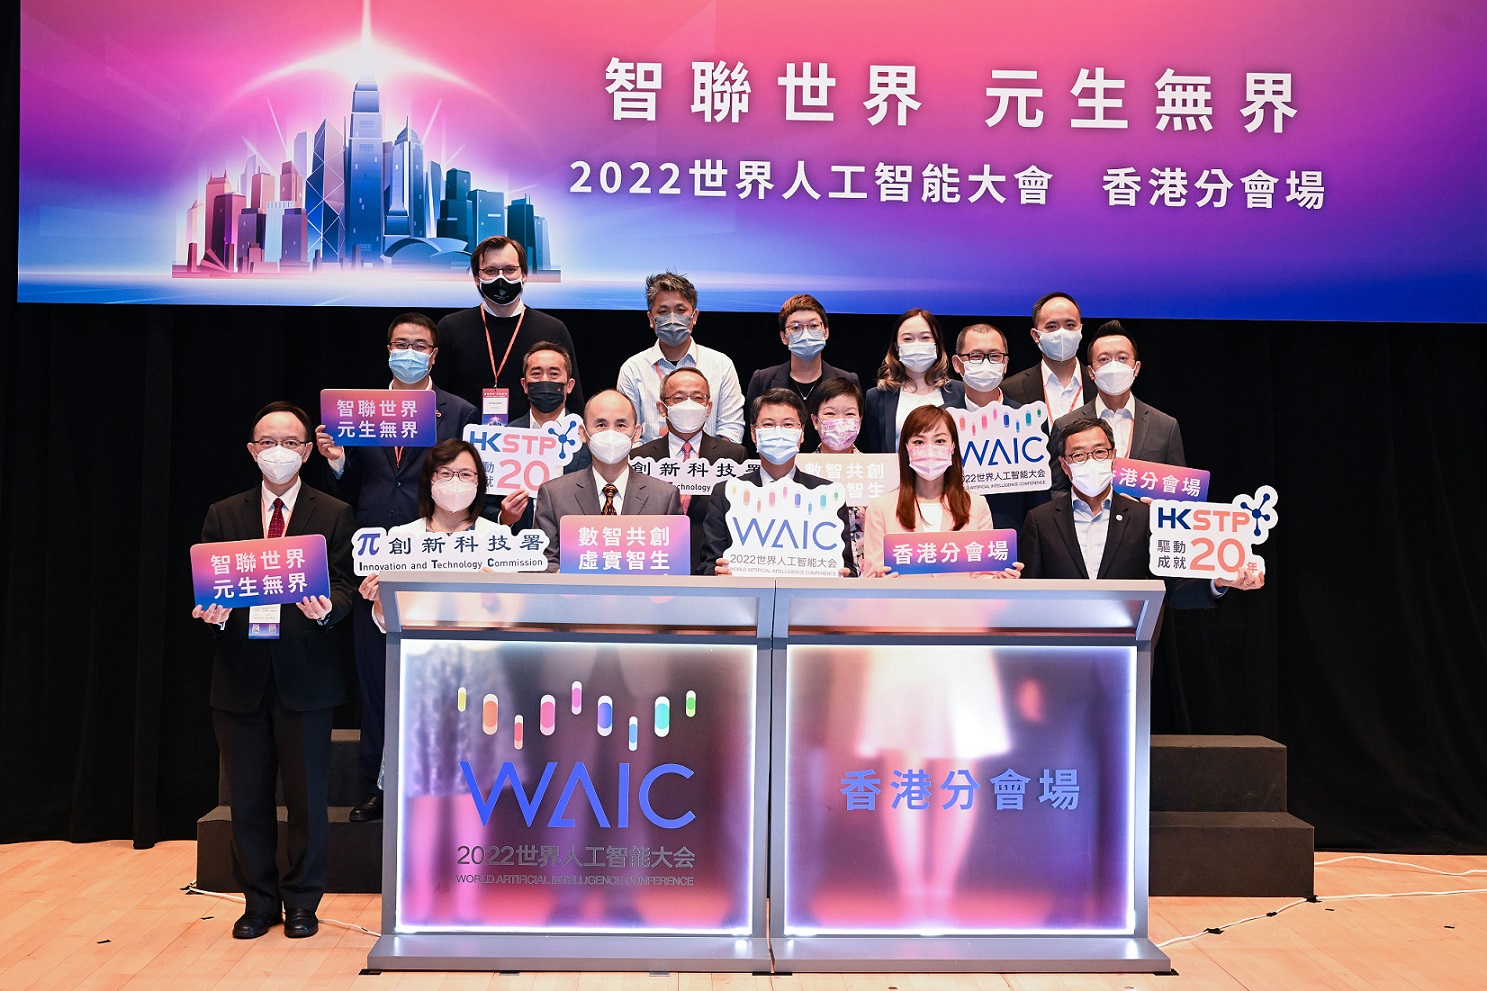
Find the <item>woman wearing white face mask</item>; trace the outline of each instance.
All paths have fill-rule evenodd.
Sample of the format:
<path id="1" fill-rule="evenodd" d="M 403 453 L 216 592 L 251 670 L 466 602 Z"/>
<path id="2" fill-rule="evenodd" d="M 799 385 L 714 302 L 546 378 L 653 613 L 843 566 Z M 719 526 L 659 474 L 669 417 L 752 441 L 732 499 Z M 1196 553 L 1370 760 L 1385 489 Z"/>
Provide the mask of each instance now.
<path id="1" fill-rule="evenodd" d="M 499 524 L 482 517 L 487 483 L 484 467 L 474 447 L 466 441 L 450 438 L 440 442 L 429 451 L 422 468 L 418 494 L 420 518 L 388 530 L 389 536 L 420 536 L 430 533 L 452 533 L 467 531 L 481 533 L 494 531 Z M 371 601 L 374 622 L 386 632 L 377 574 L 371 574 L 360 585 L 361 596 Z"/>
<path id="2" fill-rule="evenodd" d="M 932 531 L 979 530 L 994 529 L 993 518 L 985 500 L 971 495 L 964 486 L 959 455 L 959 441 L 953 418 L 946 410 L 936 407 L 921 407 L 908 414 L 899 446 L 900 486 L 871 501 L 867 507 L 864 542 L 864 575 L 876 577 L 893 574 L 884 562 L 884 538 L 889 534 Z M 994 577 L 1017 577 L 1014 568 L 990 574 Z"/>
<path id="3" fill-rule="evenodd" d="M 938 320 L 927 310 L 911 309 L 898 319 L 891 344 L 879 370 L 878 385 L 867 393 L 864 429 L 858 443 L 862 450 L 871 453 L 889 453 L 897 449 L 900 434 L 909 414 L 922 406 L 961 407 L 964 401 L 964 385 L 950 378 L 950 362 L 945 350 Z"/>

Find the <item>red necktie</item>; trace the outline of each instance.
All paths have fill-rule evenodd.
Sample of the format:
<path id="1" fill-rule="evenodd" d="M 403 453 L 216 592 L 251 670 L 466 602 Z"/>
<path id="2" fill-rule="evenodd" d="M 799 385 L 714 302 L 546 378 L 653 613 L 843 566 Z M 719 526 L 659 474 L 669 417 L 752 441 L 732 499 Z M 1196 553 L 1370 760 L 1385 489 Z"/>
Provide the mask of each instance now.
<path id="1" fill-rule="evenodd" d="M 681 449 L 681 459 L 684 464 L 692 459 L 695 453 L 690 441 L 685 441 Z M 684 514 L 688 512 L 691 499 L 691 494 L 683 494 L 681 497 L 681 503 Z"/>
<path id="2" fill-rule="evenodd" d="M 273 511 L 268 528 L 267 537 L 271 539 L 282 537 L 285 529 L 285 521 L 283 513 L 283 499 L 275 498 L 273 505 Z"/>

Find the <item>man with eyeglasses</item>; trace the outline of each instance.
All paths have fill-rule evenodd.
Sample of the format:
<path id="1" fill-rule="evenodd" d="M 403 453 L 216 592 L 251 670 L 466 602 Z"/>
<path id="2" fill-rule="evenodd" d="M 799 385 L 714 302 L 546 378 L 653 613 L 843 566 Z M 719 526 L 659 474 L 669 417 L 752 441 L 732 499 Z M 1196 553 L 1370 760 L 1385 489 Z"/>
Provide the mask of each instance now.
<path id="1" fill-rule="evenodd" d="M 800 395 L 803 403 L 809 408 L 816 388 L 822 381 L 833 378 L 845 378 L 860 390 L 860 382 L 856 373 L 843 370 L 825 362 L 821 354 L 829 337 L 829 322 L 823 305 L 809 294 L 798 294 L 786 300 L 778 313 L 780 341 L 787 347 L 791 357 L 786 362 L 754 371 L 745 394 L 744 408 L 750 408 L 757 397 L 774 388 L 792 388 Z M 804 424 L 803 450 L 814 451 L 820 444 L 820 438 L 808 416 Z"/>
<path id="2" fill-rule="evenodd" d="M 573 359 L 570 371 L 575 384 L 566 401 L 567 409 L 579 414 L 585 399 L 572 338 L 563 321 L 525 305 L 522 293 L 529 273 L 526 251 L 520 242 L 504 236 L 493 236 L 482 241 L 471 254 L 471 275 L 481 299 L 480 305 L 446 315 L 438 325 L 444 353 L 435 378 L 445 388 L 482 410 L 484 389 L 505 389 L 508 402 L 508 423 L 528 413 L 527 395 L 518 387 L 522 376 L 521 357 L 538 341 L 549 341 L 564 346 Z"/>
<path id="3" fill-rule="evenodd" d="M 326 885 L 328 858 L 328 789 L 333 713 L 345 697 L 337 636 L 328 629 L 351 614 L 356 595 L 350 548 L 355 525 L 349 505 L 302 483 L 299 470 L 315 448 L 309 415 L 289 402 L 274 402 L 258 413 L 246 447 L 262 475 L 261 485 L 210 506 L 202 531 L 203 543 L 320 534 L 325 538 L 331 593 L 279 608 L 277 639 L 249 639 L 249 609 L 194 608 L 192 615 L 216 629 L 210 698 L 215 732 L 229 782 L 234 877 L 245 895 L 245 912 L 233 926 L 234 939 L 255 939 L 283 921 L 286 937 L 311 937 L 319 928 L 315 913 Z M 287 871 L 281 874 L 277 865 L 276 777 L 282 779 L 287 812 Z"/>
<path id="4" fill-rule="evenodd" d="M 1110 422 L 1113 430 L 1117 457 L 1181 466 L 1187 466 L 1178 420 L 1134 397 L 1131 386 L 1142 368 L 1134 341 L 1118 321 L 1113 320 L 1101 325 L 1090 345 L 1087 373 L 1097 389 L 1096 398 L 1053 424 L 1054 435 L 1077 418 L 1094 417 Z M 1052 482 L 1054 491 L 1069 491 L 1068 476 L 1056 465 Z"/>
<path id="5" fill-rule="evenodd" d="M 829 484 L 828 480 L 796 469 L 795 462 L 801 446 L 807 414 L 798 392 L 790 388 L 775 388 L 756 398 L 750 408 L 751 436 L 760 456 L 761 468 L 738 476 L 738 480 L 762 487 L 789 479 L 809 489 Z M 730 571 L 725 554 L 732 541 L 726 518 L 731 505 L 726 495 L 727 479 L 714 486 L 703 525 L 703 555 L 694 574 L 728 576 Z M 849 535 L 848 509 L 844 504 L 838 512 L 843 532 L 843 576 L 856 575 Z"/>
<path id="6" fill-rule="evenodd" d="M 712 409 L 709 382 L 697 368 L 681 367 L 671 371 L 662 382 L 658 411 L 667 423 L 666 435 L 634 449 L 630 458 L 675 459 L 681 462 L 699 460 L 711 463 L 728 459 L 742 464 L 747 458 L 747 450 L 740 444 L 708 434 L 703 427 Z M 706 516 L 711 495 L 682 495 L 682 506 L 690 520 L 693 572 L 697 573 L 703 554 L 703 522 Z"/>
<path id="7" fill-rule="evenodd" d="M 1043 355 L 1039 363 L 1007 378 L 1002 387 L 1006 396 L 1024 406 L 1040 400 L 1046 403 L 1050 420 L 1055 420 L 1068 414 L 1093 398 L 1095 389 L 1077 356 L 1082 337 L 1082 319 L 1078 303 L 1067 293 L 1053 292 L 1040 297 L 1033 307 L 1030 335 Z"/>
<path id="8" fill-rule="evenodd" d="M 621 367 L 616 388 L 634 403 L 641 418 L 640 443 L 647 443 L 662 435 L 665 428 L 664 418 L 657 412 L 661 383 L 668 372 L 680 367 L 696 367 L 708 380 L 714 403 L 704 427 L 712 435 L 737 442 L 743 437 L 743 398 L 734 364 L 724 352 L 695 343 L 693 336 L 699 313 L 696 287 L 684 276 L 670 271 L 650 276 L 646 282 L 647 319 L 656 338 L 654 345 L 628 358 Z"/>
<path id="9" fill-rule="evenodd" d="M 1107 421 L 1087 416 L 1071 421 L 1058 439 L 1060 461 L 1072 484 L 1072 492 L 1054 495 L 1050 501 L 1029 511 L 1019 536 L 1018 551 L 1023 563 L 1022 578 L 1144 580 L 1153 578 L 1149 568 L 1149 505 L 1113 491 L 1114 432 Z M 1210 608 L 1227 588 L 1256 589 L 1264 586 L 1264 573 L 1254 569 L 1209 581 L 1198 579 L 1167 579 L 1167 604 L 1175 608 Z"/>
<path id="10" fill-rule="evenodd" d="M 389 529 L 419 519 L 418 493 L 420 474 L 428 449 L 412 447 L 338 446 L 323 424 L 315 432 L 316 447 L 330 465 L 330 492 L 354 506 L 357 526 Z M 358 596 L 353 622 L 353 633 L 361 703 L 361 731 L 359 761 L 365 798 L 349 812 L 350 821 L 372 821 L 382 817 L 382 791 L 376 787 L 381 764 L 384 736 L 386 637 L 373 621 L 371 604 Z M 392 375 L 390 390 L 434 390 L 437 440 L 460 439 L 465 425 L 478 422 L 477 408 L 459 397 L 434 386 L 431 371 L 440 352 L 440 333 L 431 319 L 422 313 L 406 312 L 394 318 L 387 329 L 387 362 Z"/>
<path id="11" fill-rule="evenodd" d="M 965 409 L 971 413 L 995 403 L 1010 409 L 1020 408 L 1022 403 L 1005 394 L 1002 384 L 1009 358 L 1005 333 L 987 322 L 966 326 L 958 334 L 951 362 L 953 368 L 961 377 L 965 386 Z M 985 497 L 997 528 L 1020 529 L 1027 513 L 1033 507 L 1049 501 L 1048 491 L 988 492 Z"/>

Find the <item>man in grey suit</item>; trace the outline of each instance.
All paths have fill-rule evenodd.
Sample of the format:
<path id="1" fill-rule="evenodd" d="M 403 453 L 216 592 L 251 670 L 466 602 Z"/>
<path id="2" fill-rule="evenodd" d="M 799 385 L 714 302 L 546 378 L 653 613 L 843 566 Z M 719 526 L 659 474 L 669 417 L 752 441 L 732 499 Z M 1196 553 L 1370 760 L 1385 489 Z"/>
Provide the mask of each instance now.
<path id="1" fill-rule="evenodd" d="M 1141 368 L 1135 343 L 1119 322 L 1113 320 L 1101 325 L 1090 345 L 1088 374 L 1098 390 L 1095 399 L 1054 422 L 1050 449 L 1056 449 L 1061 432 L 1077 420 L 1091 418 L 1103 420 L 1111 426 L 1114 435 L 1116 457 L 1183 466 L 1187 466 L 1179 425 L 1175 418 L 1135 398 L 1132 393 L 1132 385 Z M 1069 479 L 1058 460 L 1054 458 L 1052 487 L 1055 492 L 1070 492 Z"/>
<path id="2" fill-rule="evenodd" d="M 535 522 L 548 535 L 548 572 L 558 571 L 560 558 L 560 519 L 566 515 L 682 515 L 680 492 L 672 484 L 630 470 L 628 462 L 632 447 L 641 430 L 638 414 L 632 402 L 617 390 L 605 390 L 591 397 L 584 407 L 584 421 L 580 432 L 594 461 L 590 470 L 569 473 L 544 483 L 537 491 Z"/>

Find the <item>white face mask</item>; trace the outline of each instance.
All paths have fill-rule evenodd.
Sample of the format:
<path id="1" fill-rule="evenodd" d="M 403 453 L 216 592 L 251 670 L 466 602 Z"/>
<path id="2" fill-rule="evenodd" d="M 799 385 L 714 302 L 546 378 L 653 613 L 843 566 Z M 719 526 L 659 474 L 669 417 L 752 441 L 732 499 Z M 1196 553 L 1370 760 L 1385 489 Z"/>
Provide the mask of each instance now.
<path id="1" fill-rule="evenodd" d="M 613 465 L 623 461 L 629 454 L 632 448 L 630 435 L 614 430 L 601 430 L 590 436 L 588 443 L 589 450 L 593 458 L 605 464 Z"/>
<path id="2" fill-rule="evenodd" d="M 909 455 L 911 469 L 921 478 L 927 481 L 932 481 L 943 476 L 952 462 L 952 456 L 948 448 L 932 447 L 910 448 Z"/>
<path id="3" fill-rule="evenodd" d="M 1135 377 L 1135 368 L 1118 361 L 1111 361 L 1095 370 L 1093 377 L 1098 390 L 1102 393 L 1114 396 L 1123 394 L 1131 388 Z"/>
<path id="4" fill-rule="evenodd" d="M 1073 487 L 1082 495 L 1093 497 L 1101 495 L 1111 484 L 1113 477 L 1113 458 L 1101 461 L 1090 458 L 1083 463 L 1067 466 Z"/>
<path id="5" fill-rule="evenodd" d="M 1038 345 L 1043 354 L 1050 359 L 1060 361 L 1075 357 L 1082 337 L 1082 332 L 1078 330 L 1057 330 L 1059 331 L 1039 332 Z"/>
<path id="6" fill-rule="evenodd" d="M 673 430 L 680 434 L 691 435 L 703 427 L 708 415 L 708 407 L 693 400 L 686 400 L 667 408 L 666 417 Z"/>
<path id="7" fill-rule="evenodd" d="M 455 477 L 445 481 L 436 481 L 431 483 L 431 493 L 433 500 L 438 507 L 448 513 L 459 513 L 468 509 L 475 499 L 477 485 L 473 482 L 465 482 Z"/>
<path id="8" fill-rule="evenodd" d="M 897 344 L 897 352 L 900 362 L 910 371 L 917 374 L 928 370 L 935 362 L 938 356 L 938 347 L 932 342 L 910 342 Z"/>
<path id="9" fill-rule="evenodd" d="M 302 456 L 297 452 L 292 452 L 281 446 L 275 446 L 259 453 L 256 460 L 264 477 L 273 484 L 283 484 L 294 478 L 303 463 Z"/>
<path id="10" fill-rule="evenodd" d="M 969 388 L 977 392 L 988 393 L 998 388 L 1003 380 L 1006 367 L 1005 363 L 1000 363 L 983 360 L 977 362 L 963 361 L 962 379 Z"/>

